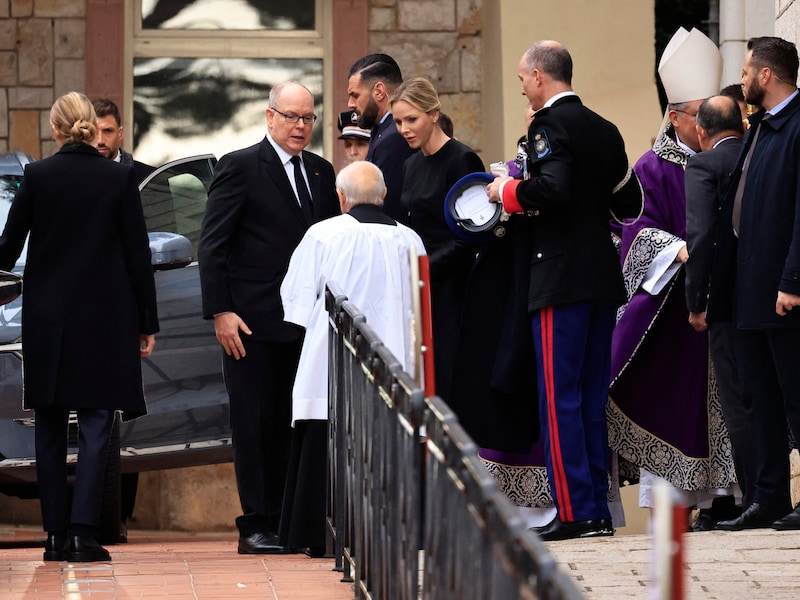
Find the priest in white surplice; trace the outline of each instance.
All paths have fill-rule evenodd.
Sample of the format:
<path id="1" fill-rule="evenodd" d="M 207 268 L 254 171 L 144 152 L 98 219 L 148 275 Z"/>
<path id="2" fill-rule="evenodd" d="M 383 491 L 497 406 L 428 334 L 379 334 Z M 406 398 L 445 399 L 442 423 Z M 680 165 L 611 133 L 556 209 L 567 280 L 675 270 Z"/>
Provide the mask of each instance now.
<path id="1" fill-rule="evenodd" d="M 325 549 L 325 501 L 328 388 L 328 317 L 325 308 L 325 287 L 328 281 L 335 282 L 352 303 L 366 316 L 367 322 L 407 371 L 413 359 L 412 332 L 412 283 L 409 270 L 409 249 L 413 248 L 419 255 L 425 254 L 423 243 L 415 232 L 385 215 L 382 209 L 386 189 L 382 172 L 371 162 L 358 161 L 347 166 L 337 175 L 336 186 L 343 214 L 318 223 L 309 228 L 293 254 L 281 290 L 285 320 L 305 328 L 306 332 L 293 391 L 292 420 L 294 428 L 279 536 L 283 546 L 297 549 L 304 548 L 309 556 L 323 556 Z"/>

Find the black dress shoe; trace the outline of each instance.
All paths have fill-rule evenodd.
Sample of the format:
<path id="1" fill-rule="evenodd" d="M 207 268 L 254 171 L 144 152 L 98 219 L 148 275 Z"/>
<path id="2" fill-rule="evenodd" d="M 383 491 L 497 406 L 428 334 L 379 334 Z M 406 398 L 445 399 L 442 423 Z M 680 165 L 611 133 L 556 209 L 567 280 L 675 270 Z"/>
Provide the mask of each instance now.
<path id="1" fill-rule="evenodd" d="M 553 541 L 571 539 L 613 536 L 614 532 L 611 520 L 610 518 L 579 521 L 563 522 L 557 519 L 539 534 L 544 541 Z"/>
<path id="2" fill-rule="evenodd" d="M 800 505 L 793 510 L 793 511 L 772 523 L 771 527 L 776 530 L 800 530 Z"/>
<path id="3" fill-rule="evenodd" d="M 558 522 L 558 518 L 556 515 L 551 521 L 546 524 L 542 526 L 538 526 L 530 527 L 529 530 L 534 532 L 540 534 L 552 527 Z"/>
<path id="4" fill-rule="evenodd" d="M 238 546 L 238 554 L 281 554 L 290 553 L 289 549 L 279 544 L 277 534 L 273 533 L 264 533 L 259 532 L 246 535 L 240 535 Z"/>
<path id="5" fill-rule="evenodd" d="M 326 555 L 326 551 L 325 547 L 319 546 L 321 547 L 316 547 L 312 546 L 305 549 L 304 554 L 311 558 L 324 558 Z"/>
<path id="6" fill-rule="evenodd" d="M 69 534 L 69 546 L 64 558 L 69 562 L 96 562 L 111 561 L 110 553 L 104 548 L 92 537 L 73 534 Z"/>
<path id="7" fill-rule="evenodd" d="M 745 529 L 752 529 L 769 527 L 787 514 L 787 510 L 779 508 L 764 506 L 757 503 L 753 503 L 738 517 L 734 519 L 719 521 L 716 525 L 716 529 L 730 531 L 739 531 Z"/>
<path id="8" fill-rule="evenodd" d="M 691 527 L 691 531 L 695 532 L 710 531 L 715 528 L 717 521 L 714 517 L 710 509 L 701 509 L 698 513 L 696 519 Z"/>
<path id="9" fill-rule="evenodd" d="M 65 553 L 67 549 L 67 535 L 63 533 L 59 534 L 52 533 L 48 533 L 43 556 L 43 561 L 61 561 L 65 560 Z"/>

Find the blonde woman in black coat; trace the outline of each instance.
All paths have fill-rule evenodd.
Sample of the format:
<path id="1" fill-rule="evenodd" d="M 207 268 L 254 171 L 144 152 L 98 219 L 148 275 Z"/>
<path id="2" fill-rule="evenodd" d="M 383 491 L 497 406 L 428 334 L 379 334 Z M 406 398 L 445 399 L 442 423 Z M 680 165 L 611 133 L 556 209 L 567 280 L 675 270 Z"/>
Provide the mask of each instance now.
<path id="1" fill-rule="evenodd" d="M 110 560 L 109 554 L 96 540 L 109 439 L 116 409 L 137 416 L 145 413 L 140 357 L 151 355 L 158 329 L 155 288 L 145 223 L 133 169 L 105 159 L 91 144 L 96 134 L 96 116 L 90 100 L 75 91 L 58 98 L 49 113 L 53 134 L 60 148 L 55 155 L 27 166 L 22 184 L 12 204 L 0 242 L 0 269 L 12 269 L 23 248 L 26 236 L 30 234 L 24 277 L 23 311 L 24 405 L 35 410 L 35 437 L 37 472 L 44 529 L 48 532 L 43 560 L 81 562 Z M 71 513 L 69 508 L 66 464 L 68 411 L 77 410 L 79 429 L 79 459 L 75 468 Z"/>

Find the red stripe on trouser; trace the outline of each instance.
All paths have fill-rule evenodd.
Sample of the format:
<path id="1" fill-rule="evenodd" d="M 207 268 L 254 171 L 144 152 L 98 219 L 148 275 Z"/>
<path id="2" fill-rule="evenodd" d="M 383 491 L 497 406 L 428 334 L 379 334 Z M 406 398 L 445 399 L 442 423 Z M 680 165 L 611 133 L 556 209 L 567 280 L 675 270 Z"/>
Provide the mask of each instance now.
<path id="1" fill-rule="evenodd" d="M 561 446 L 556 408 L 553 331 L 553 307 L 548 307 L 540 310 L 543 363 L 548 420 L 550 453 L 557 507 L 561 521 L 574 521 L 573 513 L 561 450 Z"/>

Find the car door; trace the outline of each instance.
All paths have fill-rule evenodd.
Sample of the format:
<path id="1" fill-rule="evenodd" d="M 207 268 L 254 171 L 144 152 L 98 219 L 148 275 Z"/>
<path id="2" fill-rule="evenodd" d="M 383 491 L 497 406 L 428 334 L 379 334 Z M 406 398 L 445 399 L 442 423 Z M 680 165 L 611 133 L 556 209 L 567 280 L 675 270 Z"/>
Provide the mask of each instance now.
<path id="1" fill-rule="evenodd" d="M 211 154 L 173 161 L 161 167 L 148 176 L 139 187 L 149 236 L 157 290 L 160 331 L 156 336 L 155 350 L 150 357 L 143 359 L 143 380 L 148 409 L 147 415 L 121 425 L 122 472 L 198 465 L 231 460 L 229 414 L 228 401 L 222 375 L 221 349 L 215 337 L 212 323 L 203 319 L 197 255 L 197 247 L 202 219 L 216 161 Z"/>

